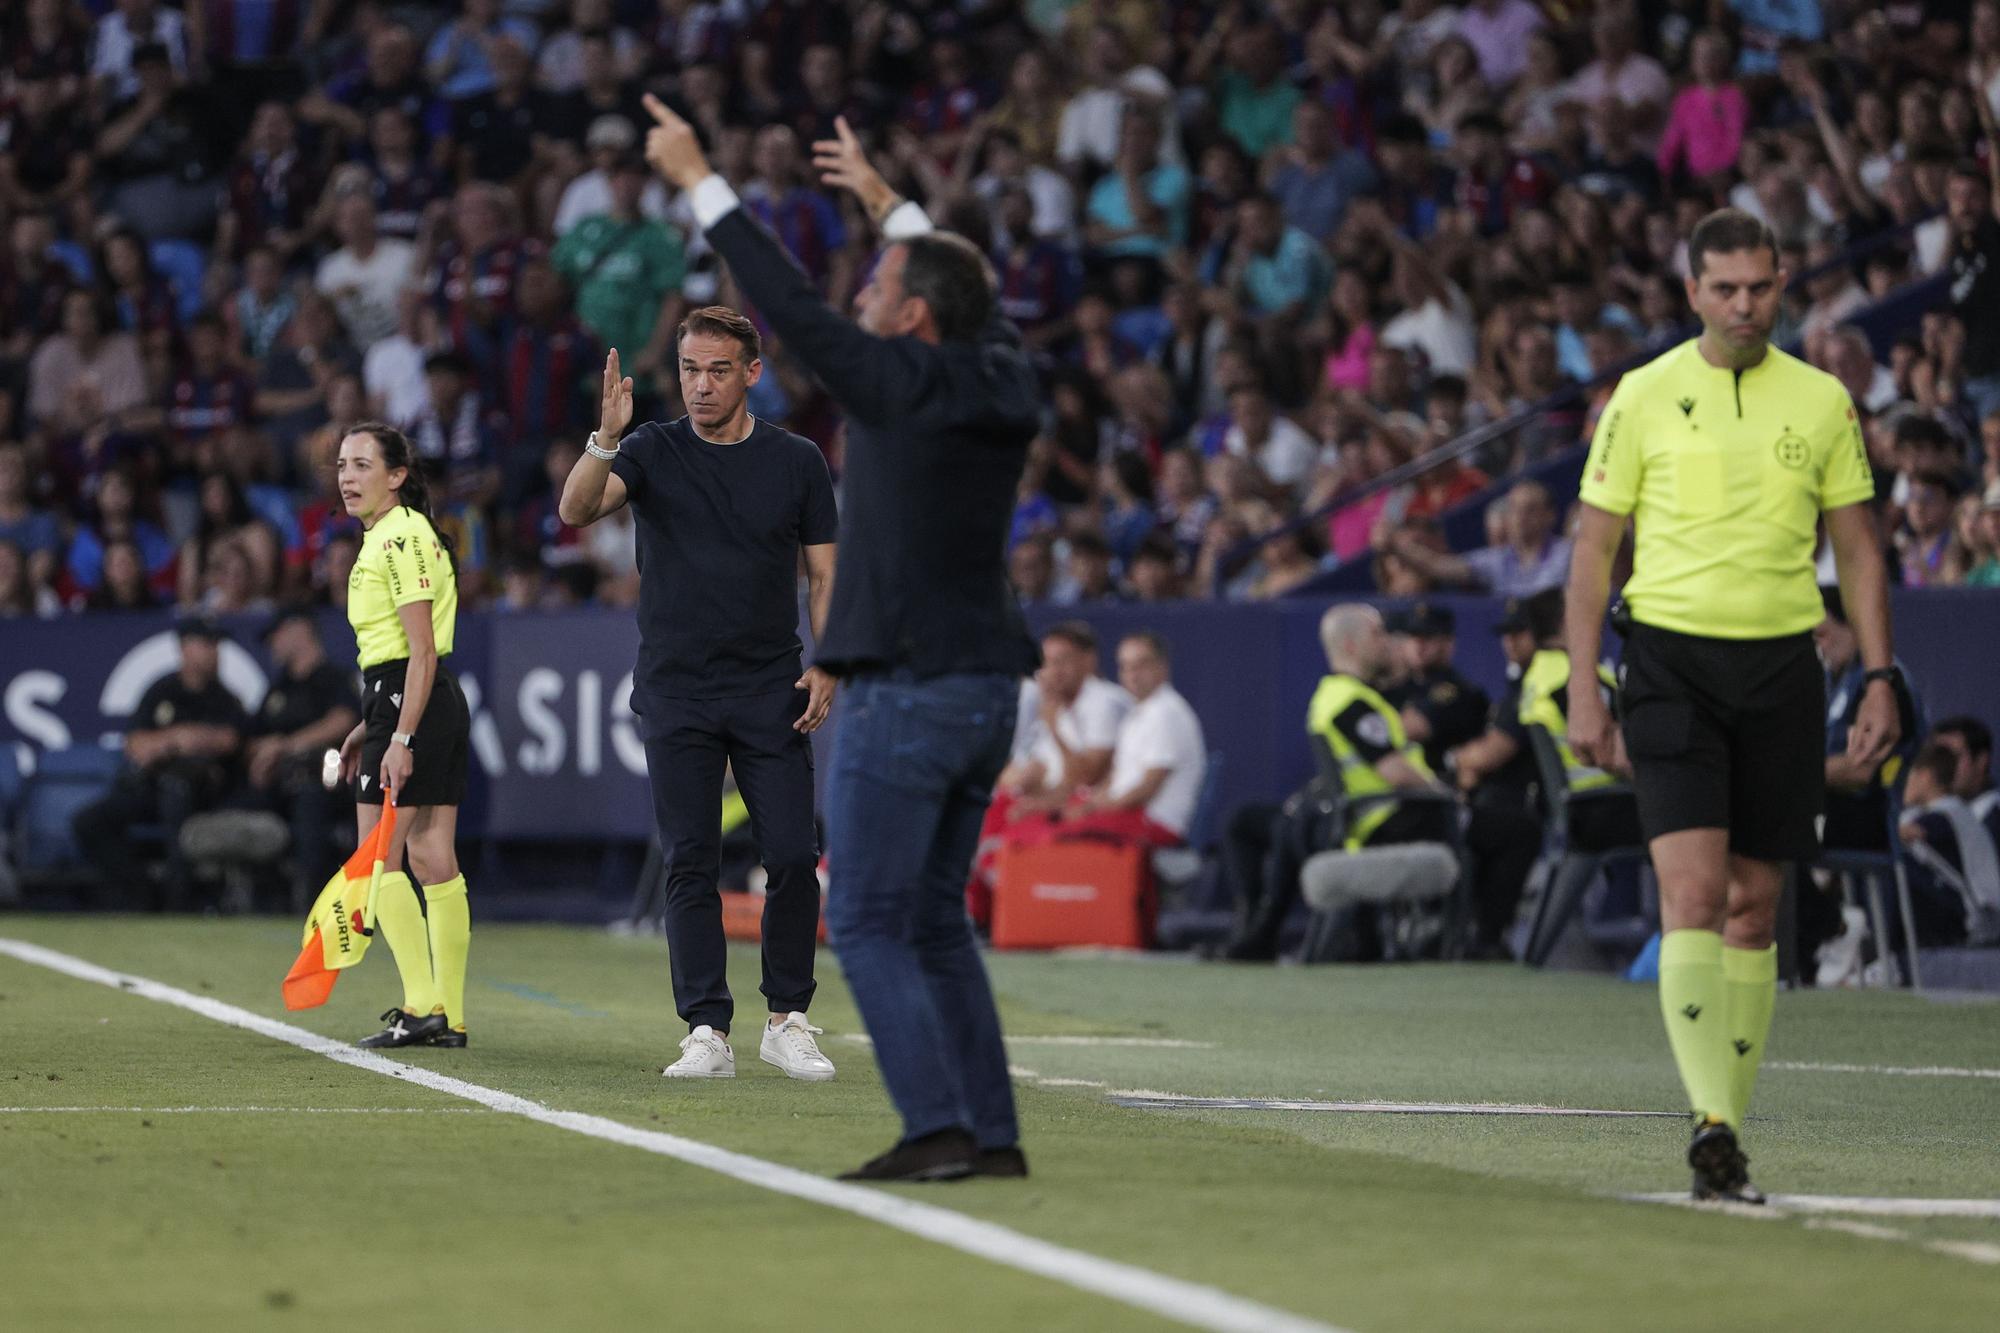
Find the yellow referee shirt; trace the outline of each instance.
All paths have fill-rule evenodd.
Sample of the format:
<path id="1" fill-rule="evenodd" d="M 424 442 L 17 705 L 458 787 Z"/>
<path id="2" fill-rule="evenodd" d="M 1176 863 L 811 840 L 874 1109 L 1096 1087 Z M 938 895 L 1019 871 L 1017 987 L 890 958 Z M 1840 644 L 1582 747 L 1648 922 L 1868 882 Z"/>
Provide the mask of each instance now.
<path id="1" fill-rule="evenodd" d="M 1837 380 L 1773 346 L 1760 363 L 1740 373 L 1711 366 L 1690 340 L 1624 377 L 1600 416 L 1579 497 L 1596 508 L 1635 520 L 1634 573 L 1623 594 L 1636 622 L 1688 634 L 1727 639 L 1769 638 L 1810 631 L 1824 615 L 1813 562 L 1819 512 L 1869 500 L 1874 488 L 1862 434 L 1850 397 Z"/>
<path id="2" fill-rule="evenodd" d="M 409 643 L 398 616 L 398 608 L 416 602 L 429 601 L 436 650 L 440 658 L 453 650 L 457 599 L 455 573 L 429 521 L 422 514 L 403 506 L 388 512 L 363 534 L 363 545 L 350 576 L 347 612 L 357 640 L 359 666 L 363 669 L 410 657 Z"/>

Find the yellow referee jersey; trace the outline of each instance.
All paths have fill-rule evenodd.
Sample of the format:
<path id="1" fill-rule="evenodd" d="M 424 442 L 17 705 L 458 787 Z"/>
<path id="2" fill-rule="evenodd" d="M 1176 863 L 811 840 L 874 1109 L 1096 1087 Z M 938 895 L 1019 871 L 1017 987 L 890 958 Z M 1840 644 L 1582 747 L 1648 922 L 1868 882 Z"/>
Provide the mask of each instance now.
<path id="1" fill-rule="evenodd" d="M 1868 500 L 1874 488 L 1862 432 L 1849 396 L 1837 380 L 1773 346 L 1759 364 L 1741 372 L 1712 367 L 1690 340 L 1623 377 L 1599 420 L 1579 497 L 1596 508 L 1635 520 L 1634 573 L 1623 594 L 1636 622 L 1714 639 L 1760 639 L 1810 631 L 1824 615 L 1813 562 L 1819 512 Z"/>
<path id="2" fill-rule="evenodd" d="M 441 658 L 453 650 L 457 601 L 455 573 L 429 521 L 422 514 L 403 506 L 389 511 L 363 534 L 362 548 L 350 576 L 347 612 L 358 643 L 358 665 L 363 669 L 410 657 L 409 642 L 398 616 L 398 608 L 416 602 L 429 601 L 436 651 Z"/>

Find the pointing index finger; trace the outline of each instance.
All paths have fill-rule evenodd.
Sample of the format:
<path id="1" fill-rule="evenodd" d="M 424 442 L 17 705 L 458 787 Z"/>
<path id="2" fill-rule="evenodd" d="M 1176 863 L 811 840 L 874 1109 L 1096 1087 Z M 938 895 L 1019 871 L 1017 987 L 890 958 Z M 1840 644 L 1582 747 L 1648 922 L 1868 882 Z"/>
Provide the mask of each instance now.
<path id="1" fill-rule="evenodd" d="M 844 116 L 837 116 L 835 120 L 835 129 L 842 147 L 858 152 L 860 145 Z"/>
<path id="2" fill-rule="evenodd" d="M 647 91 L 642 100 L 646 110 L 660 126 L 671 128 L 682 124 L 681 118 L 668 107 L 653 93 Z"/>

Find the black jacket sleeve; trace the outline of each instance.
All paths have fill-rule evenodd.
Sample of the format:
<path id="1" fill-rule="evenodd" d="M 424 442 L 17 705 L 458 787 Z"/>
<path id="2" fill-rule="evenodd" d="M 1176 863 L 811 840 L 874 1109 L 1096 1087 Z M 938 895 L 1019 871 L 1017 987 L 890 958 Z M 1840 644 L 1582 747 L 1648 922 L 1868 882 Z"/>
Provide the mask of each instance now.
<path id="1" fill-rule="evenodd" d="M 858 420 L 878 427 L 920 422 L 1033 429 L 1038 411 L 1033 371 L 1022 353 L 1018 334 L 997 311 L 982 330 L 978 344 L 933 345 L 913 337 L 884 338 L 865 332 L 829 306 L 775 236 L 740 206 L 708 228 L 707 239 L 728 264 L 743 292 L 783 341 L 786 349 L 812 370 L 835 400 Z"/>

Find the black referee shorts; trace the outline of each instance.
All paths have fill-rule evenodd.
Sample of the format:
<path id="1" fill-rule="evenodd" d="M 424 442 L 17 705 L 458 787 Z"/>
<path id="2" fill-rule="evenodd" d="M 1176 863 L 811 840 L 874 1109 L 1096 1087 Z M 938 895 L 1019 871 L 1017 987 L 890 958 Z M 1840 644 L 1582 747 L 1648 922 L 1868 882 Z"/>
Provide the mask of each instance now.
<path id="1" fill-rule="evenodd" d="M 466 796 L 469 762 L 469 711 L 463 692 L 447 664 L 440 660 L 431 694 L 412 739 L 413 771 L 397 801 L 402 809 L 421 806 L 459 806 Z M 363 709 L 364 735 L 356 793 L 357 803 L 379 805 L 384 801 L 379 778 L 381 763 L 399 723 L 407 658 L 365 669 L 363 677 Z"/>
<path id="2" fill-rule="evenodd" d="M 1641 825 L 1647 840 L 1691 828 L 1725 828 L 1732 853 L 1763 861 L 1811 860 L 1820 852 L 1819 821 L 1824 805 L 1825 679 L 1809 633 L 1764 640 L 1727 640 L 1693 636 L 1636 623 L 1627 639 L 1620 692 L 1623 735 L 1634 770 Z"/>

